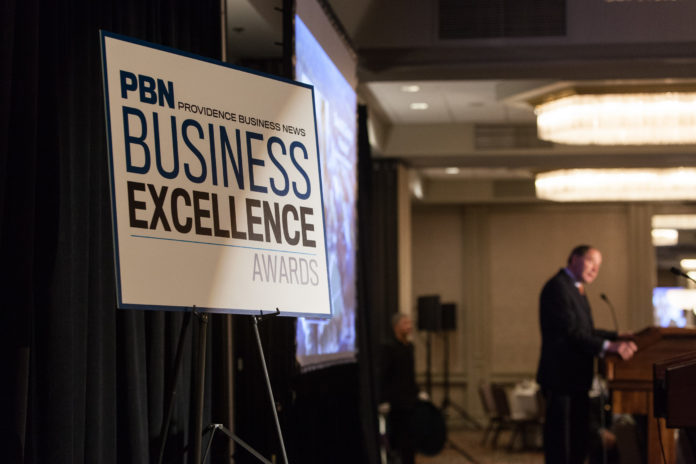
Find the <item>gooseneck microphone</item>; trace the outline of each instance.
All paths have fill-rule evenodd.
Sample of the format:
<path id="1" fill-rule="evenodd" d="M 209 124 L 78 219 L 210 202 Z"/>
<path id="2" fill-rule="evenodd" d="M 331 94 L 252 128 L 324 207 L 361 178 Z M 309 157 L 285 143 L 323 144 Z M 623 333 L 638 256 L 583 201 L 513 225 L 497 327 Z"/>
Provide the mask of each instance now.
<path id="1" fill-rule="evenodd" d="M 674 274 L 685 278 L 690 280 L 694 282 L 696 282 L 696 280 L 680 269 L 674 266 L 670 268 L 670 271 Z"/>
<path id="2" fill-rule="evenodd" d="M 619 329 L 614 307 L 606 295 L 607 294 L 601 293 L 600 295 L 601 299 L 605 301 L 609 307 L 610 308 L 614 323 L 615 329 L 615 330 L 618 334 Z"/>

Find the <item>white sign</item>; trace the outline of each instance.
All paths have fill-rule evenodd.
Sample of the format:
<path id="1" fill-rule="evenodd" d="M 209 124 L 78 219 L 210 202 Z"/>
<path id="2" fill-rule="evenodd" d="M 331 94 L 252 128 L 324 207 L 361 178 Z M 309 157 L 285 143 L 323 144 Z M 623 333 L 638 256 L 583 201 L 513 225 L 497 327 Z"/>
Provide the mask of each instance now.
<path id="1" fill-rule="evenodd" d="M 277 307 L 282 315 L 331 317 L 323 210 L 313 86 L 242 70 L 227 64 L 102 31 L 101 39 L 109 154 L 117 286 L 119 307 L 131 309 L 181 309 L 194 307 L 204 311 L 238 313 L 274 312 Z"/>

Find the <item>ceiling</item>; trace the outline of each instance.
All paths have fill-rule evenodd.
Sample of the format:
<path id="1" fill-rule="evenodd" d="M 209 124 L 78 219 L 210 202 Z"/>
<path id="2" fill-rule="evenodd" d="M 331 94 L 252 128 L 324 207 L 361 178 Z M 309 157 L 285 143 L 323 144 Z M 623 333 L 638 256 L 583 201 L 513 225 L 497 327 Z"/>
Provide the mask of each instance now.
<path id="1" fill-rule="evenodd" d="M 509 171 L 530 173 L 557 168 L 588 167 L 668 167 L 696 165 L 693 146 L 631 147 L 563 146 L 540 141 L 535 136 L 535 115 L 525 96 L 560 82 L 588 82 L 617 85 L 644 80 L 661 83 L 696 78 L 696 33 L 689 19 L 696 16 L 696 4 L 682 0 L 663 2 L 644 0 L 502 0 L 495 2 L 480 0 L 327 0 L 323 2 L 344 32 L 358 59 L 358 95 L 369 108 L 374 156 L 400 158 L 427 177 L 440 175 L 446 167 L 459 166 L 461 176 L 510 177 Z M 233 59 L 251 55 L 257 58 L 280 55 L 282 0 L 227 0 L 228 15 L 227 28 L 228 55 Z M 502 16 L 508 24 L 522 24 L 506 37 L 495 37 Z M 410 103 L 427 103 L 427 109 L 412 110 Z M 419 92 L 405 92 L 405 86 L 418 86 Z M 468 31 L 481 37 L 460 37 Z"/>
<path id="2" fill-rule="evenodd" d="M 511 104 L 501 100 L 498 91 L 500 86 L 510 83 L 522 84 L 526 81 L 506 81 L 501 79 L 443 80 L 413 80 L 402 81 L 379 81 L 366 83 L 365 87 L 379 104 L 386 118 L 393 124 L 446 124 L 469 123 L 521 123 L 534 124 L 535 116 L 531 107 Z M 422 110 L 412 110 L 409 104 L 424 102 L 429 106 Z"/>
<path id="3" fill-rule="evenodd" d="M 696 166 L 696 146 L 630 146 L 626 147 L 564 146 L 541 141 L 536 138 L 535 115 L 527 97 L 551 86 L 569 82 L 617 86 L 646 82 L 667 84 L 696 78 L 696 31 L 692 20 L 696 15 L 696 2 L 681 0 L 381 0 L 315 0 L 326 8 L 357 57 L 358 96 L 368 106 L 373 156 L 402 159 L 416 176 L 429 184 L 431 202 L 515 202 L 536 201 L 533 180 L 536 172 L 559 168 Z M 276 58 L 282 54 L 282 0 L 227 0 L 226 42 L 228 60 Z M 658 247 L 658 260 L 667 270 L 682 253 L 696 251 L 696 235 L 689 231 L 680 236 L 680 247 Z M 427 103 L 427 109 L 412 110 L 410 103 Z M 691 204 L 680 204 L 683 213 L 693 213 Z M 418 86 L 418 92 L 403 91 L 408 86 Z"/>

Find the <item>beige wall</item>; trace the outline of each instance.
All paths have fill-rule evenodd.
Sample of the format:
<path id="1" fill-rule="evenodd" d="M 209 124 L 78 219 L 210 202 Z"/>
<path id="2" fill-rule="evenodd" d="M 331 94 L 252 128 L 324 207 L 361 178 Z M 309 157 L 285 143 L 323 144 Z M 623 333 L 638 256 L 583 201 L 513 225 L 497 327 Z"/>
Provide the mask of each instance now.
<path id="1" fill-rule="evenodd" d="M 545 281 L 562 267 L 571 248 L 580 243 L 591 243 L 603 252 L 604 260 L 599 278 L 587 289 L 597 327 L 613 328 L 613 319 L 609 309 L 599 296 L 604 292 L 615 305 L 620 330 L 635 330 L 650 324 L 652 316 L 651 293 L 655 275 L 653 251 L 650 241 L 650 207 L 645 205 L 559 204 L 538 203 L 519 205 L 414 205 L 412 213 L 412 303 L 415 307 L 419 295 L 437 293 L 443 300 L 457 303 L 458 330 L 450 339 L 450 368 L 453 385 L 450 397 L 476 415 L 481 411 L 476 389 L 466 387 L 482 380 L 513 381 L 534 377 L 540 346 L 538 319 L 538 295 Z M 442 341 L 435 337 L 432 359 L 435 383 L 442 379 Z M 425 334 L 417 332 L 415 338 L 417 353 L 417 370 L 422 381 L 425 368 Z M 434 399 L 438 402 L 442 391 L 434 390 Z"/>

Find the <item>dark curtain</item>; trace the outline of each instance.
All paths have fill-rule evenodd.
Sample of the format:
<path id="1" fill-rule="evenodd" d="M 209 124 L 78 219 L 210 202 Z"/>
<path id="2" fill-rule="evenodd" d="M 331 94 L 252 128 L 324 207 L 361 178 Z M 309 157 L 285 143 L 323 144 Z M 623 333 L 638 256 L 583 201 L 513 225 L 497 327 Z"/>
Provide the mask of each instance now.
<path id="1" fill-rule="evenodd" d="M 391 316 L 405 308 L 399 308 L 398 297 L 398 170 L 399 161 L 388 159 L 378 159 L 373 161 L 371 183 L 371 212 L 370 216 L 372 233 L 371 240 L 371 253 L 366 259 L 372 275 L 371 282 L 371 303 L 375 309 L 373 313 L 373 336 L 378 337 L 373 341 L 380 343 L 388 339 L 391 333 Z"/>
<path id="2" fill-rule="evenodd" d="M 145 463 L 156 460 L 166 389 L 183 314 L 116 310 L 115 303 L 114 268 L 98 29 L 104 29 L 214 58 L 220 57 L 219 1 L 148 0 L 92 1 L 3 0 L 2 5 L 0 150 L 0 260 L 4 264 L 2 325 L 7 335 L 2 337 L 5 383 L 11 393 L 2 397 L 1 413 L 7 432 L 2 435 L 9 462 L 19 462 L 24 454 L 26 462 L 54 463 L 97 462 Z M 184 447 L 189 443 L 192 417 L 190 393 L 194 359 L 191 353 L 197 331 L 192 330 L 187 337 L 170 433 L 167 462 L 185 462 Z M 211 403 L 208 399 L 205 418 L 210 418 Z"/>
<path id="3" fill-rule="evenodd" d="M 342 364 L 295 375 L 292 380 L 293 397 L 288 415 L 290 461 L 310 464 L 331 462 L 337 464 L 377 464 L 379 460 L 379 435 L 377 422 L 376 379 L 376 355 L 379 344 L 379 322 L 385 309 L 375 302 L 375 295 L 381 295 L 382 276 L 377 273 L 374 267 L 375 260 L 370 258 L 375 250 L 373 241 L 375 232 L 371 215 L 374 197 L 372 190 L 373 168 L 367 131 L 367 108 L 361 104 L 358 109 L 358 192 L 357 315 L 357 363 Z"/>
<path id="4" fill-rule="evenodd" d="M 256 451 L 268 459 L 275 456 L 276 462 L 283 463 L 281 446 L 275 421 L 255 335 L 252 317 L 240 317 L 235 319 L 233 340 L 235 364 L 234 397 L 234 411 L 235 433 Z M 271 317 L 260 322 L 258 328 L 276 408 L 286 450 L 290 462 L 302 462 L 293 459 L 291 446 L 292 442 L 291 434 L 297 426 L 288 415 L 293 399 L 291 383 L 296 376 L 294 318 L 286 317 Z M 235 446 L 234 463 L 259 463 L 255 457 L 240 446 Z M 302 436 L 301 440 L 307 440 L 308 436 Z"/>
<path id="5" fill-rule="evenodd" d="M 302 374 L 292 383 L 296 393 L 289 416 L 294 426 L 289 429 L 289 450 L 291 463 L 316 464 L 330 463 L 335 464 L 370 464 L 379 462 L 379 457 L 377 444 L 378 432 L 376 426 L 366 429 L 364 419 L 367 414 L 374 420 L 376 416 L 376 408 L 364 408 L 364 397 L 367 393 L 360 388 L 361 380 L 359 363 L 347 363 L 323 368 Z M 366 436 L 368 429 L 373 433 Z"/>
<path id="6" fill-rule="evenodd" d="M 361 105 L 358 110 L 358 241 L 357 324 L 358 362 L 322 368 L 301 374 L 293 361 L 295 352 L 293 319 L 287 318 L 271 318 L 261 324 L 260 331 L 269 369 L 270 378 L 290 462 L 309 464 L 330 462 L 336 464 L 376 464 L 379 460 L 379 439 L 377 423 L 376 379 L 376 355 L 398 298 L 396 252 L 396 167 L 392 162 L 373 164 L 367 134 L 367 108 Z M 236 364 L 235 381 L 235 432 L 264 456 L 276 456 L 281 463 L 279 444 L 250 321 L 239 319 L 235 321 L 234 343 Z M 255 458 L 237 446 L 235 463 L 255 463 Z M 384 231 L 385 221 L 393 226 Z"/>
<path id="7" fill-rule="evenodd" d="M 381 278 L 385 277 L 374 266 L 379 249 L 374 239 L 379 235 L 376 222 L 373 217 L 373 208 L 379 209 L 375 202 L 379 201 L 372 188 L 373 182 L 373 166 L 368 131 L 368 108 L 364 105 L 358 106 L 358 217 L 360 218 L 358 230 L 358 303 L 357 326 L 359 379 L 360 394 L 361 425 L 366 451 L 367 462 L 371 464 L 379 461 L 379 449 L 377 415 L 378 391 L 377 378 L 377 355 L 379 351 L 382 315 L 388 310 L 377 297 L 383 294 Z"/>
<path id="8" fill-rule="evenodd" d="M 376 159 L 372 162 L 369 182 L 364 188 L 370 193 L 369 203 L 370 207 L 364 216 L 370 218 L 370 228 L 371 232 L 366 244 L 369 250 L 365 257 L 366 276 L 370 280 L 364 284 L 368 293 L 366 299 L 370 311 L 365 316 L 371 349 L 373 381 L 370 385 L 375 393 L 380 391 L 381 374 L 378 359 L 381 345 L 392 337 L 391 317 L 405 308 L 399 308 L 398 227 L 398 161 L 389 159 Z"/>
<path id="9" fill-rule="evenodd" d="M 163 415 L 184 313 L 124 311 L 115 308 L 114 268 L 98 29 L 103 29 L 213 58 L 220 58 L 219 0 L 121 0 L 89 1 L 2 0 L 0 14 L 2 22 L 0 104 L 0 259 L 6 271 L 0 282 L 3 297 L 1 351 L 6 390 L 0 401 L 0 412 L 5 428 L 2 438 L 6 462 L 69 463 L 144 463 L 157 461 Z M 263 322 L 260 329 L 283 430 L 293 439 L 288 452 L 302 453 L 301 447 L 311 441 L 322 447 L 322 456 L 334 455 L 330 462 L 377 462 L 373 348 L 388 328 L 389 315 L 396 310 L 396 176 L 392 162 L 371 164 L 363 119 L 361 124 L 360 189 L 359 362 L 301 376 L 294 367 L 294 320 L 282 317 Z M 235 328 L 238 433 L 267 456 L 278 453 L 278 444 L 249 318 L 240 318 Z M 197 345 L 198 321 L 195 317 L 185 334 L 182 368 L 178 378 L 165 462 L 191 462 L 186 453 L 195 414 L 192 405 L 192 378 L 198 371 L 192 349 Z M 205 373 L 206 388 L 203 425 L 216 420 L 216 394 L 210 390 L 217 372 L 209 367 Z M 215 329 L 223 316 L 210 315 L 208 353 L 217 353 L 225 332 Z M 304 435 L 302 426 L 309 424 L 320 436 Z"/>
<path id="10" fill-rule="evenodd" d="M 232 344 L 235 363 L 234 384 L 234 430 L 236 435 L 263 456 L 276 462 L 283 463 L 283 451 L 273 412 L 258 344 L 260 340 L 280 428 L 289 462 L 312 462 L 297 460 L 295 440 L 307 441 L 307 435 L 296 436 L 295 432 L 301 426 L 291 412 L 296 390 L 292 385 L 299 374 L 295 356 L 296 350 L 295 336 L 296 318 L 269 316 L 257 321 L 259 340 L 256 339 L 253 317 L 240 316 L 234 319 Z M 292 63 L 294 36 L 293 22 L 294 12 L 294 0 L 282 0 L 283 32 L 282 57 L 258 59 L 246 58 L 234 64 L 272 75 L 293 79 Z M 234 462 L 256 464 L 259 460 L 241 446 L 234 446 Z M 283 311 L 282 295 L 278 295 L 278 310 Z"/>

